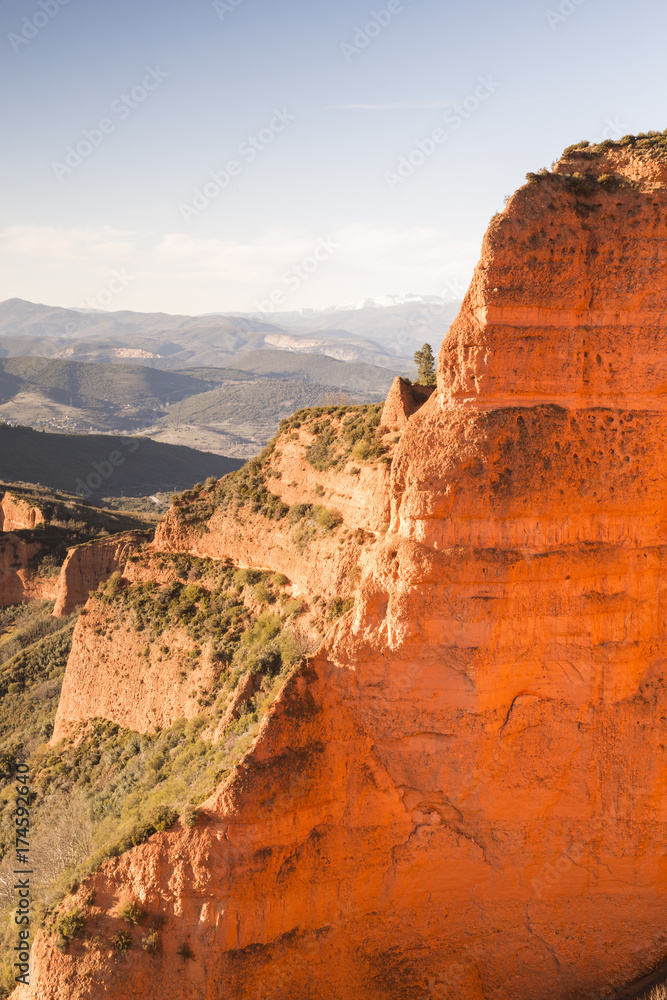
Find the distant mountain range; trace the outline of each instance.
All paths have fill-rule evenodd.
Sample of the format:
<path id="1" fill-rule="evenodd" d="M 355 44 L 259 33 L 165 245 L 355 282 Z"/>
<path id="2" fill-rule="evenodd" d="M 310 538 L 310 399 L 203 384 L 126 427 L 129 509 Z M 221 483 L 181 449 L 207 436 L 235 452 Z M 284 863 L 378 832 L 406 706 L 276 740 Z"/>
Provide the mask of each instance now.
<path id="1" fill-rule="evenodd" d="M 35 304 L 13 298 L 0 304 L 0 358 L 31 355 L 83 361 L 137 363 L 163 369 L 202 366 L 227 367 L 247 351 L 279 349 L 293 353 L 321 354 L 348 362 L 362 362 L 391 369 L 411 367 L 413 352 L 427 340 L 436 351 L 460 304 L 429 296 L 396 296 L 317 311 L 309 310 L 260 316 L 221 314 L 194 317 L 152 313 L 82 311 Z"/>
<path id="2" fill-rule="evenodd" d="M 158 441 L 240 458 L 254 456 L 275 431 L 280 420 L 299 408 L 329 402 L 371 403 L 383 399 L 396 375 L 416 376 L 412 355 L 427 340 L 436 351 L 459 305 L 428 296 L 400 296 L 323 310 L 275 314 L 270 317 L 219 315 L 193 317 L 151 313 L 85 311 L 40 305 L 13 298 L 0 304 L 0 420 L 54 432 L 141 434 Z"/>

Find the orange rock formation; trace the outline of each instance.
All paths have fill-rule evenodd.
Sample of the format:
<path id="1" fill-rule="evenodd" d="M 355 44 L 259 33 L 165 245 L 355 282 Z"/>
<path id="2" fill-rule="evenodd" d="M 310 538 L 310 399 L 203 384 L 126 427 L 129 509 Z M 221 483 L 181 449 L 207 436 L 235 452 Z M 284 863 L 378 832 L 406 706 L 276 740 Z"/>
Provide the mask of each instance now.
<path id="1" fill-rule="evenodd" d="M 667 170 L 660 154 L 639 147 L 562 160 L 555 172 L 523 187 L 489 228 L 469 293 L 440 353 L 438 392 L 409 419 L 388 474 L 377 470 L 346 492 L 337 480 L 317 477 L 345 513 L 376 530 L 390 508 L 390 526 L 360 557 L 363 574 L 356 607 L 334 627 L 316 657 L 288 681 L 242 764 L 210 798 L 195 829 L 174 828 L 103 866 L 74 899 L 96 890 L 90 929 L 108 937 L 117 927 L 116 904 L 131 894 L 165 918 L 159 959 L 134 948 L 124 960 L 79 943 L 62 956 L 44 936 L 35 945 L 31 1000 L 162 1000 L 223 1000 L 337 1000 L 599 998 L 649 970 L 667 951 L 663 921 L 667 899 L 667 618 L 667 508 L 664 499 L 667 361 L 665 289 L 658 272 L 667 254 Z M 285 560 L 302 588 L 336 587 L 343 562 L 318 558 L 313 567 L 268 525 L 228 523 L 215 515 L 196 549 L 276 569 Z M 287 479 L 300 480 L 299 456 L 280 445 L 291 472 L 276 482 L 293 503 Z M 169 517 L 158 544 L 190 544 Z M 182 958 L 185 941 L 195 961 Z"/>
<path id="2" fill-rule="evenodd" d="M 85 604 L 91 591 L 108 578 L 125 563 L 128 555 L 139 542 L 139 536 L 133 533 L 129 533 L 122 535 L 115 535 L 107 539 L 98 540 L 70 549 L 61 569 L 53 615 L 59 617 L 69 614 L 78 606 Z"/>
<path id="3" fill-rule="evenodd" d="M 388 395 L 383 411 L 383 424 L 392 430 L 404 430 L 410 417 L 426 402 L 435 391 L 435 387 L 412 384 L 405 379 L 397 376 Z"/>
<path id="4" fill-rule="evenodd" d="M 26 529 L 34 529 L 37 525 L 45 523 L 44 513 L 39 507 L 30 505 L 25 499 L 18 497 L 7 491 L 0 503 L 0 531 L 9 532 Z"/>
<path id="5" fill-rule="evenodd" d="M 12 532 L 0 533 L 0 607 L 6 607 L 37 599 L 54 601 L 57 588 L 57 577 L 40 576 L 36 568 L 36 564 L 42 550 L 40 544 L 27 542 Z"/>

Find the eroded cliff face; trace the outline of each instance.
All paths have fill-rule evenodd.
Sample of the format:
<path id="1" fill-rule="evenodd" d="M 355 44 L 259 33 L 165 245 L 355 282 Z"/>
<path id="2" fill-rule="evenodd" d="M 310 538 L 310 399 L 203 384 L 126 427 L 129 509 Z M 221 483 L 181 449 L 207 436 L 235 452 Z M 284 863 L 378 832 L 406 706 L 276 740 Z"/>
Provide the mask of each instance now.
<path id="1" fill-rule="evenodd" d="M 174 828 L 102 867 L 67 906 L 96 893 L 87 917 L 90 936 L 61 955 L 46 936 L 35 943 L 33 985 L 24 994 L 37 1000 L 162 998 L 166 980 L 175 999 L 355 1000 L 602 997 L 653 968 L 667 953 L 663 919 L 667 902 L 667 619 L 667 526 L 665 522 L 665 286 L 655 278 L 667 254 L 667 191 L 663 153 L 639 146 L 571 157 L 518 192 L 489 230 L 468 296 L 441 349 L 438 392 L 407 422 L 378 511 L 391 510 L 389 530 L 365 549 L 356 607 L 332 629 L 316 656 L 287 682 L 244 760 L 206 803 L 195 829 Z M 163 921 L 161 955 L 149 955 L 136 945 L 122 961 L 105 945 L 118 928 L 117 904 L 132 895 Z M 241 538 L 243 557 L 266 567 L 265 538 Z M 325 587 L 337 577 L 318 556 L 319 567 L 292 564 L 304 587 L 320 567 Z M 216 544 L 234 555 L 233 519 L 229 519 Z"/>
<path id="2" fill-rule="evenodd" d="M 0 531 L 9 532 L 25 529 L 32 529 L 46 521 L 43 511 L 37 506 L 31 505 L 23 498 L 13 495 L 10 491 L 6 491 L 0 503 Z"/>
<path id="3" fill-rule="evenodd" d="M 40 574 L 38 564 L 42 548 L 39 544 L 28 542 L 11 531 L 0 534 L 0 607 L 6 607 L 37 599 L 46 600 L 54 600 L 57 591 L 58 575 Z"/>
<path id="4" fill-rule="evenodd" d="M 38 566 L 41 546 L 25 539 L 15 533 L 27 529 L 32 529 L 46 520 L 40 508 L 29 504 L 24 499 L 6 491 L 0 502 L 0 607 L 5 607 L 36 599 L 53 600 L 55 596 L 57 581 L 53 574 L 40 573 Z"/>
<path id="5" fill-rule="evenodd" d="M 310 449 L 326 434 L 333 454 L 342 435 L 347 407 L 340 407 L 340 413 L 324 414 L 329 426 L 323 428 L 323 418 L 308 414 L 281 434 L 261 470 L 273 499 L 290 511 L 277 518 L 255 510 L 259 502 L 239 507 L 232 503 L 213 510 L 193 519 L 187 500 L 184 506 L 173 507 L 155 532 L 154 551 L 180 551 L 215 559 L 232 559 L 235 564 L 284 573 L 294 583 L 296 592 L 329 598 L 354 594 L 357 575 L 373 556 L 373 548 L 390 526 L 390 461 L 401 436 L 392 434 L 377 415 L 383 454 L 365 459 L 356 458 L 353 450 L 346 451 L 342 461 L 329 465 L 326 450 L 318 469 L 306 457 Z M 318 530 L 297 508 L 305 506 L 338 514 L 331 530 Z"/>
<path id="6" fill-rule="evenodd" d="M 77 607 L 86 603 L 90 593 L 101 583 L 105 581 L 126 562 L 128 555 L 144 540 L 134 532 L 102 539 L 70 549 L 64 562 L 59 575 L 55 606 L 53 612 L 54 616 L 59 617 L 69 614 Z"/>

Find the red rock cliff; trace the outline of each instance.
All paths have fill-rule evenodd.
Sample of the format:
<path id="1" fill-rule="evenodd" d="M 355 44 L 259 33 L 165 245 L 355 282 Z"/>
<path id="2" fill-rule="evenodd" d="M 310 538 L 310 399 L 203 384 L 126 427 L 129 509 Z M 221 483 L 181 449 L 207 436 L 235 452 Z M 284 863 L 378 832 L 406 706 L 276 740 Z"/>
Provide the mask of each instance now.
<path id="1" fill-rule="evenodd" d="M 91 930 L 108 937 L 117 925 L 114 907 L 131 892 L 165 918 L 163 955 L 157 959 L 135 948 L 122 963 L 105 950 L 82 944 L 61 955 L 42 937 L 35 948 L 32 1000 L 161 999 L 166 981 L 174 999 L 355 1000 L 600 997 L 643 973 L 664 957 L 667 892 L 667 663 L 665 473 L 667 351 L 663 284 L 655 277 L 667 256 L 667 192 L 663 154 L 637 147 L 569 161 L 520 190 L 488 231 L 469 294 L 441 350 L 438 391 L 409 422 L 394 457 L 387 492 L 375 505 L 391 504 L 391 525 L 366 558 L 357 607 L 337 625 L 314 660 L 288 682 L 244 761 L 205 805 L 205 815 L 194 830 L 175 829 L 107 864 L 80 892 L 96 891 Z M 266 565 L 267 557 L 244 538 L 246 555 Z M 177 951 L 186 939 L 196 961 L 185 961 Z"/>
<path id="2" fill-rule="evenodd" d="M 133 533 L 98 540 L 70 549 L 61 569 L 53 614 L 57 617 L 69 614 L 78 606 L 86 603 L 90 592 L 107 579 L 124 563 L 128 555 L 140 542 L 140 536 Z"/>
<path id="3" fill-rule="evenodd" d="M 0 533 L 0 607 L 6 607 L 34 599 L 55 600 L 58 582 L 57 576 L 39 575 L 37 564 L 43 547 L 38 543 L 28 542 L 12 532 Z"/>
<path id="4" fill-rule="evenodd" d="M 24 499 L 6 491 L 0 505 L 0 531 L 8 532 L 26 529 L 33 529 L 39 524 L 45 523 L 45 517 L 43 512 L 39 507 L 31 505 Z"/>

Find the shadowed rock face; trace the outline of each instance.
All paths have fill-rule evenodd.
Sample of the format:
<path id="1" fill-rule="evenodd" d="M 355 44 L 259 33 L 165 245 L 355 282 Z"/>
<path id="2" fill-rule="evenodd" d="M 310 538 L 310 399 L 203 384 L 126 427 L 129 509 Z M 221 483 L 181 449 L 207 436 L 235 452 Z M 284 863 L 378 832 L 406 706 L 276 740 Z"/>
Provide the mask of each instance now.
<path id="1" fill-rule="evenodd" d="M 366 561 L 357 608 L 338 623 L 313 661 L 288 681 L 246 759 L 205 804 L 205 816 L 191 832 L 177 827 L 107 864 L 79 893 L 96 890 L 91 929 L 108 935 L 115 929 L 114 906 L 131 893 L 166 916 L 160 960 L 134 950 L 124 962 L 77 944 L 63 957 L 42 937 L 36 944 L 32 1000 L 162 999 L 166 980 L 175 999 L 403 1000 L 601 997 L 646 972 L 667 954 L 667 754 L 667 530 L 664 501 L 667 418 L 662 403 L 667 371 L 665 285 L 657 277 L 667 257 L 667 197 L 664 162 L 656 155 L 612 151 L 599 158 L 560 162 L 555 174 L 522 188 L 490 227 L 469 294 L 441 349 L 438 391 L 410 418 L 394 458 L 386 494 L 392 524 Z M 196 961 L 180 959 L 176 949 L 187 938 Z"/>
<path id="2" fill-rule="evenodd" d="M 406 427 L 409 419 L 430 397 L 435 391 L 435 387 L 416 384 L 412 384 L 398 375 L 392 385 L 383 410 L 383 424 L 391 429 L 402 430 Z"/>

